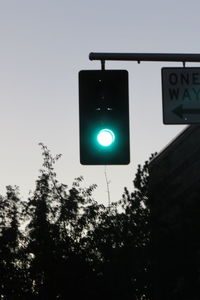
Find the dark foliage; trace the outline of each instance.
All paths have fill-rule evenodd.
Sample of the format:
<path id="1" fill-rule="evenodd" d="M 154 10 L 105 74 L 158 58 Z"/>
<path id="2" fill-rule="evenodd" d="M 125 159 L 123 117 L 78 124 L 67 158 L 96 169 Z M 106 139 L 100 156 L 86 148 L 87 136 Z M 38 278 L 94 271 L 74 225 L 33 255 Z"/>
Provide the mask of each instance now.
<path id="1" fill-rule="evenodd" d="M 92 197 L 92 193 L 97 185 L 93 185 L 88 188 L 82 188 L 82 177 L 76 178 L 70 189 L 58 181 L 54 169 L 54 165 L 61 155 L 53 157 L 47 147 L 41 144 L 44 162 L 33 194 L 25 201 L 21 201 L 16 187 L 7 187 L 7 196 L 0 196 L 0 300 L 19 300 L 28 299 L 33 300 L 58 299 L 63 300 L 80 297 L 82 299 L 125 299 L 140 300 L 151 299 L 150 289 L 150 234 L 148 198 L 148 161 L 143 167 L 139 166 L 134 182 L 134 190 L 131 194 L 126 187 L 122 199 L 106 207 L 97 203 Z"/>

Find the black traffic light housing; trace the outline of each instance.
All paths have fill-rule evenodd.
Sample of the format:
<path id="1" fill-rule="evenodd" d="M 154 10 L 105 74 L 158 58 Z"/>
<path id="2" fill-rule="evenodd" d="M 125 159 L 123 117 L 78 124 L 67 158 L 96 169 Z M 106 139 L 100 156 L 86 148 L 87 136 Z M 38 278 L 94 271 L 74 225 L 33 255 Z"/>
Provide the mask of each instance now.
<path id="1" fill-rule="evenodd" d="M 79 113 L 80 147 L 80 162 L 84 165 L 114 165 L 129 164 L 130 160 L 129 118 L 128 84 L 128 72 L 125 70 L 84 70 L 79 72 Z"/>

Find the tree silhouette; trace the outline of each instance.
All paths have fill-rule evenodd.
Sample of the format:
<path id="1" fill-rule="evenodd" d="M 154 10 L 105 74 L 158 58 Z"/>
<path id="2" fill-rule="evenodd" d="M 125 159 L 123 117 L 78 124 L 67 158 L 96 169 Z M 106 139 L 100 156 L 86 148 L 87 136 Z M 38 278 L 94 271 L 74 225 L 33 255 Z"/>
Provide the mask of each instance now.
<path id="1" fill-rule="evenodd" d="M 24 279 L 23 270 L 20 261 L 21 254 L 20 251 L 20 242 L 21 236 L 20 232 L 19 227 L 20 216 L 19 207 L 21 203 L 18 192 L 18 188 L 16 187 L 7 186 L 6 197 L 0 197 L 0 291 L 1 299 L 20 299 L 21 293 L 24 287 Z"/>
<path id="2" fill-rule="evenodd" d="M 43 164 L 34 191 L 26 201 L 21 201 L 16 188 L 8 187 L 6 197 L 0 196 L 0 222 L 1 227 L 0 236 L 0 277 L 1 299 L 29 299 L 33 300 L 56 299 L 64 300 L 70 297 L 80 297 L 84 299 L 100 299 L 104 298 L 119 299 L 151 299 L 150 276 L 150 215 L 148 199 L 148 161 L 143 167 L 139 166 L 134 182 L 134 191 L 130 193 L 126 187 L 122 199 L 107 206 L 99 204 L 93 199 L 92 194 L 96 186 L 95 184 L 86 188 L 82 187 L 83 177 L 76 178 L 70 188 L 65 184 L 58 182 L 54 166 L 61 155 L 53 157 L 46 146 L 40 144 L 42 148 Z"/>

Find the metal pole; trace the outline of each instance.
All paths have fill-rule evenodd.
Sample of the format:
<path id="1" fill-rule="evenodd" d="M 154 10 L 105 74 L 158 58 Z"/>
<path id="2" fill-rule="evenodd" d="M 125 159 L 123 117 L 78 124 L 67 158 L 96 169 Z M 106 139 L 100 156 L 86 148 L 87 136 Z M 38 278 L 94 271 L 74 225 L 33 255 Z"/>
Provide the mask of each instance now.
<path id="1" fill-rule="evenodd" d="M 166 61 L 170 62 L 174 61 L 179 62 L 200 62 L 200 54 L 196 54 L 168 53 L 119 53 L 97 53 L 91 52 L 89 55 L 89 59 L 92 60 L 99 60 L 104 61 L 108 60 L 123 61 L 138 61 L 136 62 L 145 61 Z"/>

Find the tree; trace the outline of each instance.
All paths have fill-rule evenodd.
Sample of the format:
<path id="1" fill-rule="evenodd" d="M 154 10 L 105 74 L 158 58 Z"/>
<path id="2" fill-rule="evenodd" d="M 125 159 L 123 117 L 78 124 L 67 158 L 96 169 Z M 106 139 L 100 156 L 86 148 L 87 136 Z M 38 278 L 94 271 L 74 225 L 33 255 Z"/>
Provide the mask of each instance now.
<path id="1" fill-rule="evenodd" d="M 21 268 L 20 257 L 20 247 L 21 235 L 19 227 L 20 221 L 20 210 L 21 202 L 19 198 L 18 188 L 16 187 L 7 186 L 6 188 L 7 190 L 6 197 L 0 197 L 0 291 L 1 299 L 8 299 L 10 300 L 23 299 L 22 296 L 24 287 L 23 276 L 23 272 Z"/>
<path id="2" fill-rule="evenodd" d="M 92 194 L 97 185 L 92 185 L 87 188 L 82 187 L 83 180 L 81 176 L 75 179 L 71 187 L 58 181 L 54 167 L 60 155 L 53 157 L 47 147 L 42 144 L 43 165 L 38 178 L 34 192 L 30 195 L 27 201 L 22 202 L 19 198 L 16 188 L 8 187 L 6 197 L 0 197 L 0 222 L 1 227 L 0 236 L 1 271 L 0 283 L 2 299 L 11 299 L 51 300 L 55 299 L 64 300 L 71 296 L 84 299 L 103 299 L 101 298 L 142 300 L 151 298 L 150 291 L 149 276 L 151 259 L 150 254 L 150 213 L 149 206 L 148 171 L 149 161 L 143 167 L 139 165 L 134 182 L 134 191 L 130 193 L 126 187 L 121 200 L 111 204 L 107 207 L 98 203 L 93 199 Z"/>

